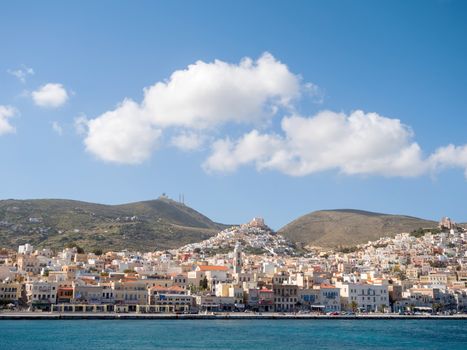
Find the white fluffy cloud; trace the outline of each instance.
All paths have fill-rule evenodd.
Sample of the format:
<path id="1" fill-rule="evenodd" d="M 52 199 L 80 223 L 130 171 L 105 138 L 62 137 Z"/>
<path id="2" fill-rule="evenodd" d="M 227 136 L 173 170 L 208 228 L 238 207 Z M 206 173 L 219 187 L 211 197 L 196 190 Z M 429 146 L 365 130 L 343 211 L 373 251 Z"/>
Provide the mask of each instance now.
<path id="1" fill-rule="evenodd" d="M 54 108 L 62 106 L 68 99 L 68 93 L 62 84 L 56 83 L 49 83 L 42 86 L 36 90 L 32 92 L 32 97 L 35 104 L 39 106 L 44 107 Z"/>
<path id="2" fill-rule="evenodd" d="M 124 101 L 114 109 L 88 121 L 88 132 L 84 140 L 87 150 L 103 160 L 121 163 L 139 163 L 149 157 L 155 141 L 160 135 L 162 129 L 170 127 L 197 130 L 208 130 L 228 122 L 250 124 L 258 124 L 275 115 L 279 109 L 291 107 L 291 102 L 300 95 L 300 77 L 291 73 L 285 65 L 266 52 L 257 61 L 245 57 L 239 64 L 231 64 L 217 60 L 210 63 L 199 61 L 185 69 L 174 72 L 167 81 L 157 83 L 145 89 L 144 98 L 140 104 L 128 99 Z M 189 150 L 200 146 L 203 138 L 197 133 L 190 132 L 179 134 L 172 139 L 172 144 L 182 149 Z"/>
<path id="3" fill-rule="evenodd" d="M 455 146 L 451 144 L 444 147 L 439 148 L 431 155 L 429 160 L 431 168 L 437 171 L 441 170 L 445 168 L 460 168 L 464 169 L 464 174 L 467 179 L 467 145 L 459 146 Z"/>
<path id="4" fill-rule="evenodd" d="M 15 131 L 15 127 L 11 125 L 9 119 L 16 115 L 17 113 L 16 109 L 10 106 L 8 106 L 0 105 L 0 135 L 6 134 L 9 133 L 14 133 Z"/>
<path id="5" fill-rule="evenodd" d="M 207 172 L 232 172 L 238 169 L 239 166 L 251 163 L 255 163 L 260 170 L 270 160 L 272 155 L 277 154 L 285 145 L 284 140 L 280 137 L 276 135 L 260 134 L 257 130 L 253 130 L 245 135 L 237 141 L 233 141 L 228 137 L 214 142 L 212 146 L 213 151 L 209 158 L 204 162 L 203 167 Z"/>
<path id="6" fill-rule="evenodd" d="M 287 66 L 278 61 L 270 53 L 265 53 L 256 62 L 247 57 L 237 65 L 224 62 L 217 60 L 211 63 L 199 61 L 184 70 L 174 72 L 168 81 L 160 82 L 149 88 L 145 89 L 145 97 L 142 105 L 149 113 L 157 125 L 166 126 L 180 126 L 196 128 L 209 128 L 227 122 L 239 122 L 250 123 L 259 122 L 264 118 L 275 114 L 278 108 L 290 106 L 291 101 L 300 94 L 300 78 L 289 71 Z"/>
<path id="7" fill-rule="evenodd" d="M 427 171 L 427 164 L 422 158 L 422 153 L 418 144 L 412 141 L 412 131 L 398 120 L 383 117 L 375 113 L 366 114 L 362 111 L 356 111 L 348 115 L 327 111 L 323 111 L 312 117 L 293 116 L 284 118 L 282 122 L 283 136 L 272 134 L 260 134 L 256 129 L 233 142 L 227 138 L 213 143 L 213 151 L 203 166 L 208 172 L 222 172 L 235 170 L 240 166 L 251 163 L 259 169 L 274 169 L 293 176 L 301 176 L 332 169 L 336 169 L 345 174 L 375 174 L 389 176 L 417 176 Z"/>
<path id="8" fill-rule="evenodd" d="M 127 98 L 115 108 L 93 119 L 82 117 L 75 120 L 75 126 L 84 139 L 86 150 L 104 161 L 127 164 L 137 164 L 147 160 L 160 141 L 163 131 L 170 128 L 170 145 L 185 151 L 199 150 L 211 140 L 211 153 L 202 166 L 208 172 L 232 172 L 245 165 L 253 165 L 259 170 L 274 170 L 293 176 L 301 176 L 334 169 L 346 175 L 374 175 L 412 177 L 450 167 L 463 168 L 467 178 L 467 146 L 458 147 L 451 145 L 440 148 L 430 156 L 424 156 L 420 146 L 415 142 L 413 131 L 399 120 L 357 110 L 349 114 L 326 111 L 322 111 L 313 116 L 307 117 L 296 115 L 296 102 L 299 98 L 308 99 L 318 104 L 323 102 L 324 91 L 314 84 L 302 82 L 300 76 L 290 72 L 287 66 L 274 58 L 271 54 L 265 53 L 256 60 L 245 58 L 236 65 L 217 60 L 209 63 L 198 61 L 184 69 L 176 71 L 167 79 L 144 89 L 144 99 L 139 103 Z M 227 133 L 212 143 L 213 136 L 231 129 L 232 123 L 254 128 L 236 140 Z M 282 113 L 293 114 L 282 118 L 280 131 L 267 131 L 273 124 L 269 121 Z"/>
<path id="9" fill-rule="evenodd" d="M 161 131 L 155 128 L 142 112 L 138 104 L 130 100 L 125 100 L 116 110 L 107 112 L 102 115 L 98 118 L 86 121 L 82 118 L 78 121 L 78 125 L 86 127 L 86 137 L 84 141 L 87 151 L 101 159 L 110 162 L 132 164 L 136 164 L 140 163 L 148 158 L 155 147 L 157 139 L 160 137 Z"/>

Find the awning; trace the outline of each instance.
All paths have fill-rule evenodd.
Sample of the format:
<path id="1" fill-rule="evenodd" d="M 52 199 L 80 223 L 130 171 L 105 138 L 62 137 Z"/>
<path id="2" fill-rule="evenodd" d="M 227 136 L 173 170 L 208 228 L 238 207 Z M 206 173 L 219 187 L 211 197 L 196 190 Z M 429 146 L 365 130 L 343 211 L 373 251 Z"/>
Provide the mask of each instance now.
<path id="1" fill-rule="evenodd" d="M 412 308 L 420 310 L 424 310 L 431 311 L 432 309 L 431 307 L 415 306 Z"/>

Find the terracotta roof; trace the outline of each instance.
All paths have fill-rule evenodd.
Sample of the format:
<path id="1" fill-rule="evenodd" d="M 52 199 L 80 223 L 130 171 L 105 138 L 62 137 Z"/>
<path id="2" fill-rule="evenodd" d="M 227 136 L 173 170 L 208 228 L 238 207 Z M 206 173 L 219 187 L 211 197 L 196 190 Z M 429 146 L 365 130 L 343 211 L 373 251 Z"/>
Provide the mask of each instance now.
<path id="1" fill-rule="evenodd" d="M 124 278 L 120 280 L 123 282 L 138 282 L 140 281 L 136 278 L 132 278 L 124 277 Z"/>
<path id="2" fill-rule="evenodd" d="M 207 265 L 200 265 L 202 266 L 198 266 L 200 272 L 201 271 L 226 271 L 229 269 L 225 266 Z"/>
<path id="3" fill-rule="evenodd" d="M 132 274 L 129 274 L 123 277 L 126 279 L 129 280 L 137 280 L 138 278 L 136 276 Z"/>
<path id="4" fill-rule="evenodd" d="M 180 292 L 185 291 L 184 289 L 178 286 L 165 287 L 160 285 L 156 285 L 156 286 L 150 288 L 150 290 L 163 291 L 167 291 Z"/>
<path id="5" fill-rule="evenodd" d="M 323 289 L 333 289 L 337 288 L 337 287 L 333 285 L 327 284 L 322 283 L 321 285 L 320 283 L 320 288 Z"/>
<path id="6" fill-rule="evenodd" d="M 180 273 L 174 272 L 172 273 L 168 273 L 167 276 L 174 277 L 178 276 L 182 276 L 186 277 L 187 275 L 187 273 L 182 273 L 184 272 Z"/>

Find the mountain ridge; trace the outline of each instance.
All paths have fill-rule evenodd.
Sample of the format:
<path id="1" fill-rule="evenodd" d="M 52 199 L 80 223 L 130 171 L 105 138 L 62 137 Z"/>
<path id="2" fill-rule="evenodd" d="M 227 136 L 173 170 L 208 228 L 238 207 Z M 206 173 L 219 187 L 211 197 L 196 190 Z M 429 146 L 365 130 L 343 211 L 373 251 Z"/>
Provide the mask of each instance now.
<path id="1" fill-rule="evenodd" d="M 215 236 L 221 231 L 231 226 L 215 222 L 199 212 L 180 202 L 162 196 L 157 199 L 113 205 L 88 202 L 69 199 L 14 199 L 0 200 L 0 247 L 15 248 L 20 244 L 31 243 L 38 247 L 46 247 L 57 249 L 72 245 L 79 245 L 86 249 L 133 249 L 137 250 L 174 249 L 187 244 L 200 242 Z M 292 242 L 325 247 L 346 246 L 362 243 L 385 236 L 437 225 L 435 221 L 427 220 L 405 215 L 387 214 L 348 208 L 346 209 L 325 209 L 303 215 L 287 224 L 277 231 Z"/>
<path id="2" fill-rule="evenodd" d="M 76 244 L 88 249 L 140 249 L 145 248 L 145 250 L 175 248 L 180 244 L 184 244 L 209 238 L 227 226 L 213 221 L 202 214 L 182 203 L 177 202 L 165 197 L 159 199 L 114 205 L 101 204 L 65 199 L 0 200 L 0 246 L 15 248 L 18 244 L 31 243 L 39 247 L 62 248 L 66 245 Z"/>
<path id="3" fill-rule="evenodd" d="M 294 242 L 298 242 L 308 245 L 312 245 L 326 247 L 348 246 L 365 243 L 371 240 L 376 240 L 383 236 L 391 236 L 403 232 L 410 232 L 419 228 L 433 228 L 438 225 L 435 221 L 404 215 L 379 213 L 355 209 L 330 209 L 315 211 L 301 216 L 287 224 L 277 231 Z"/>

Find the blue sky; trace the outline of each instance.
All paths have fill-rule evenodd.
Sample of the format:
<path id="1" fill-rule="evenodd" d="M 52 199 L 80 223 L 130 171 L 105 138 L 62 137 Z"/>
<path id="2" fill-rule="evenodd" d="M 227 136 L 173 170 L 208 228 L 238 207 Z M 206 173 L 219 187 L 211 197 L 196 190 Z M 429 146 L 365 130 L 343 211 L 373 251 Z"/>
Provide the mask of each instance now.
<path id="1" fill-rule="evenodd" d="M 112 204 L 157 198 L 163 191 L 176 200 L 182 192 L 188 204 L 214 220 L 226 223 L 244 222 L 255 216 L 262 216 L 276 229 L 305 213 L 318 209 L 354 208 L 437 219 L 445 214 L 459 221 L 467 221 L 464 200 L 467 196 L 467 97 L 467 4 L 463 1 L 216 1 L 100 1 L 58 2 L 13 1 L 0 3 L 0 183 L 0 198 L 66 198 Z"/>

